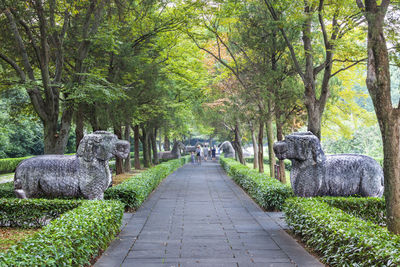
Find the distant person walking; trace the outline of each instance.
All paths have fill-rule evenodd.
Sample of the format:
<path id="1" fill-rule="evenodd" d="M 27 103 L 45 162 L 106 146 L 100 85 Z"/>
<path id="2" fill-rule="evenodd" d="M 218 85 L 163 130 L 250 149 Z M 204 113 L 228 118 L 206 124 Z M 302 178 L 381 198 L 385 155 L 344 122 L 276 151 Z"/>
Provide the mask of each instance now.
<path id="1" fill-rule="evenodd" d="M 216 158 L 216 149 L 215 145 L 214 145 L 211 150 L 212 158 L 214 161 Z"/>
<path id="2" fill-rule="evenodd" d="M 191 155 L 191 162 L 193 166 L 195 163 L 195 154 L 192 150 Z"/>
<path id="3" fill-rule="evenodd" d="M 200 145 L 198 145 L 195 152 L 196 154 L 196 160 L 199 165 L 201 165 L 201 155 L 202 151 Z"/>
<path id="4" fill-rule="evenodd" d="M 208 148 L 206 144 L 204 148 L 203 147 L 204 160 L 207 161 L 208 153 Z"/>

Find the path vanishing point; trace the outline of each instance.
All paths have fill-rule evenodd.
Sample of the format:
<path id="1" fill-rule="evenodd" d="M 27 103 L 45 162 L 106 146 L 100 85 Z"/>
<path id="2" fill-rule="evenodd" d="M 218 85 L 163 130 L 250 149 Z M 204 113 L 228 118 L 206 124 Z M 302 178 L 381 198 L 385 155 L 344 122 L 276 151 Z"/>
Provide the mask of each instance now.
<path id="1" fill-rule="evenodd" d="M 155 266 L 181 267 L 186 266 L 208 266 L 212 267 L 225 266 L 275 266 L 279 267 L 294 266 L 314 267 L 312 266 L 325 266 L 306 251 L 289 235 L 285 231 L 286 226 L 284 222 L 282 213 L 265 212 L 238 186 L 228 177 L 217 162 L 203 162 L 201 166 L 187 164 L 166 178 L 134 214 L 125 214 L 122 230 L 96 263 L 96 267 L 125 266 L 136 266 L 140 267 Z"/>

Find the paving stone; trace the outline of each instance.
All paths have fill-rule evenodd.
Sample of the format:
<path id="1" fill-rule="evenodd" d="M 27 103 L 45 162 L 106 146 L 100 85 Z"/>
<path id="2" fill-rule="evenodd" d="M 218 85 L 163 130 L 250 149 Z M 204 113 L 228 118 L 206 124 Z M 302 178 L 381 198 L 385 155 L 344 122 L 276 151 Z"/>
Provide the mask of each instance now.
<path id="1" fill-rule="evenodd" d="M 103 254 L 94 266 L 138 266 L 142 267 L 151 266 L 210 266 L 214 267 L 223 266 L 269 266 L 273 267 L 304 266 L 324 266 L 310 255 L 283 230 L 285 226 L 282 213 L 265 213 L 227 176 L 217 162 L 207 162 L 199 166 L 186 165 L 167 177 L 134 214 L 125 214 L 122 230 L 117 238 Z"/>

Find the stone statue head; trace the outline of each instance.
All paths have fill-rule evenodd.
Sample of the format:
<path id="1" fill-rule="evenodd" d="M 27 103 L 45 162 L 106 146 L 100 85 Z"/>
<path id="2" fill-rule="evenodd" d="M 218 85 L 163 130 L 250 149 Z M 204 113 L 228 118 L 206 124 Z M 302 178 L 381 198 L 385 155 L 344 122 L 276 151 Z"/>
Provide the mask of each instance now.
<path id="1" fill-rule="evenodd" d="M 274 145 L 274 152 L 278 159 L 288 159 L 300 161 L 304 161 L 311 160 L 316 163 L 320 163 L 326 159 L 318 138 L 310 132 L 298 132 L 285 136 L 285 141 L 275 142 Z"/>
<path id="2" fill-rule="evenodd" d="M 110 159 L 114 156 L 121 158 L 128 158 L 130 151 L 130 146 L 129 142 L 118 139 L 116 135 L 105 131 L 97 131 L 95 132 L 84 136 L 79 145 L 77 152 L 77 156 L 82 157 L 86 161 L 91 161 L 95 158 L 102 161 L 105 161 Z"/>

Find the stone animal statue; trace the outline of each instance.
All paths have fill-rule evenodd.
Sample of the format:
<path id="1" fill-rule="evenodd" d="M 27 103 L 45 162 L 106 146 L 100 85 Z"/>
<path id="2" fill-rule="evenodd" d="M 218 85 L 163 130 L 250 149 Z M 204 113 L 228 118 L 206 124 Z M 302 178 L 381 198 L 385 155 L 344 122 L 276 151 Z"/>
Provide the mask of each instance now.
<path id="1" fill-rule="evenodd" d="M 109 167 L 109 160 L 114 156 L 122 158 L 127 158 L 130 153 L 130 144 L 126 141 L 119 140 L 116 135 L 103 131 L 98 131 L 84 136 L 79 145 L 76 155 L 67 156 L 65 155 L 46 155 L 30 158 L 23 161 L 17 166 L 14 178 L 14 187 L 17 197 L 22 198 L 34 198 L 46 196 L 51 197 L 83 197 L 87 199 L 103 199 L 103 193 L 107 189 L 111 182 L 111 175 Z"/>
<path id="2" fill-rule="evenodd" d="M 382 168 L 375 160 L 367 156 L 354 154 L 342 154 L 325 156 L 318 138 L 310 132 L 305 132 L 301 133 L 295 133 L 286 136 L 284 141 L 274 143 L 274 152 L 279 159 L 290 159 L 292 163 L 292 168 L 290 176 L 292 188 L 296 196 L 304 197 L 325 196 L 348 196 L 357 194 L 364 197 L 381 197 L 384 190 L 384 180 Z"/>
<path id="3" fill-rule="evenodd" d="M 171 151 L 168 151 L 158 152 L 158 158 L 161 159 L 176 159 L 181 157 L 181 150 L 183 150 L 184 151 L 186 147 L 185 146 L 182 142 L 178 141 L 176 142 L 175 142 Z"/>
<path id="4" fill-rule="evenodd" d="M 189 153 L 197 151 L 196 150 L 196 146 L 186 146 L 185 149 L 185 153 Z"/>
<path id="5" fill-rule="evenodd" d="M 234 158 L 235 156 L 235 151 L 232 145 L 229 141 L 226 141 L 219 145 L 219 149 L 224 153 L 224 157 L 229 158 Z"/>

